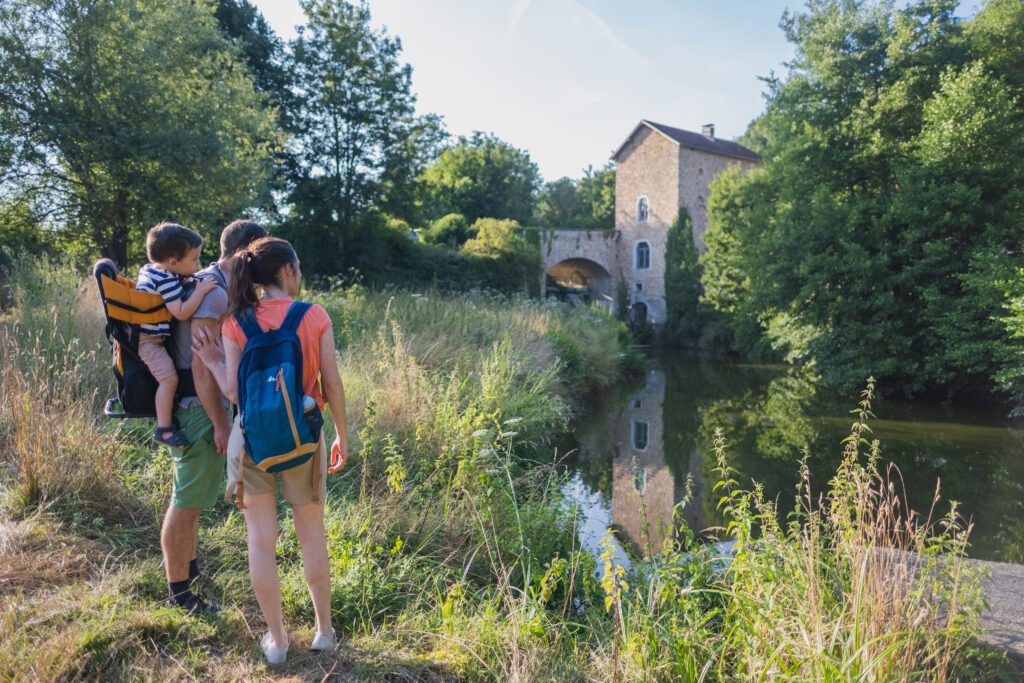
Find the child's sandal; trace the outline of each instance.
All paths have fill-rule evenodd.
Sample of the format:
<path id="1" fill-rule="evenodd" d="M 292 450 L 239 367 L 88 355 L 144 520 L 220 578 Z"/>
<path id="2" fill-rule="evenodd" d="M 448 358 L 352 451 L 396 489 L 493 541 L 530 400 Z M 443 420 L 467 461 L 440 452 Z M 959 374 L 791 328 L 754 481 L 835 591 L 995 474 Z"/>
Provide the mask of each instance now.
<path id="1" fill-rule="evenodd" d="M 172 427 L 158 427 L 153 434 L 154 441 L 171 447 L 186 448 L 191 446 L 191 442 L 177 429 Z"/>

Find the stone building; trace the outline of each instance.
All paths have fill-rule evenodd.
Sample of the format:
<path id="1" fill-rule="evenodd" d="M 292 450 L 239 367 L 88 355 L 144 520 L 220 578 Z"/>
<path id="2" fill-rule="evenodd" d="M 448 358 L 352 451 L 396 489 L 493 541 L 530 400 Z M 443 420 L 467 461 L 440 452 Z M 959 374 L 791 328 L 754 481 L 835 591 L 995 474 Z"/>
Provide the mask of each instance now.
<path id="1" fill-rule="evenodd" d="M 759 161 L 758 155 L 740 144 L 715 137 L 714 124 L 705 125 L 699 134 L 642 119 L 611 157 L 616 163 L 615 231 L 551 230 L 541 238 L 545 274 L 565 288 L 579 291 L 579 297 L 599 302 L 615 310 L 617 282 L 624 281 L 628 288 L 634 318 L 660 323 L 665 321 L 665 251 L 668 231 L 683 206 L 692 216 L 694 240 L 699 252 L 705 249 L 703 236 L 707 226 L 706 204 L 711 181 L 726 168 L 737 165 L 745 169 L 755 168 Z"/>

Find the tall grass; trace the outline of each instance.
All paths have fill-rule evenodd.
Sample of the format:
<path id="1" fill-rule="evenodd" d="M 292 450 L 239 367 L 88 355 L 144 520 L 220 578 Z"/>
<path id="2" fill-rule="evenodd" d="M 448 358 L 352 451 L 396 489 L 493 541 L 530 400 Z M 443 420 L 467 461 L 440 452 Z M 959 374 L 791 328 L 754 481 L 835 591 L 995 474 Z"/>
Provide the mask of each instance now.
<path id="1" fill-rule="evenodd" d="M 963 558 L 968 531 L 952 511 L 937 519 L 916 517 L 903 503 L 897 479 L 879 465 L 877 443 L 867 443 L 872 386 L 865 394 L 840 468 L 818 494 L 804 468 L 798 512 L 780 525 L 772 502 L 734 482 L 722 434 L 717 439 L 721 503 L 732 551 L 699 542 L 677 506 L 676 533 L 627 571 L 608 543 L 598 558 L 581 549 L 550 439 L 566 425 L 584 394 L 608 386 L 631 361 L 622 327 L 603 313 L 515 299 L 371 291 L 357 288 L 313 294 L 331 313 L 340 343 L 339 361 L 350 401 L 352 464 L 329 483 L 326 522 L 332 574 L 332 608 L 346 644 L 333 656 L 295 655 L 283 674 L 310 680 L 330 675 L 417 680 L 948 680 L 966 669 L 981 602 L 977 578 Z M 97 303 L 74 275 L 39 264 L 15 276 L 21 303 L 0 329 L 3 375 L 0 534 L 0 678 L 16 680 L 97 679 L 258 679 L 268 675 L 252 645 L 261 625 L 246 573 L 244 523 L 227 503 L 204 515 L 201 535 L 205 593 L 229 606 L 224 621 L 194 621 L 160 605 L 165 591 L 155 538 L 110 529 L 133 514 L 135 527 L 155 529 L 168 493 L 168 460 L 141 441 L 145 432 L 99 422 L 98 399 L 110 389 Z M 300 549 L 288 515 L 283 513 L 279 558 L 286 612 L 298 653 L 309 640 L 312 609 L 303 586 Z M 32 565 L 45 568 L 35 581 L 17 579 Z"/>

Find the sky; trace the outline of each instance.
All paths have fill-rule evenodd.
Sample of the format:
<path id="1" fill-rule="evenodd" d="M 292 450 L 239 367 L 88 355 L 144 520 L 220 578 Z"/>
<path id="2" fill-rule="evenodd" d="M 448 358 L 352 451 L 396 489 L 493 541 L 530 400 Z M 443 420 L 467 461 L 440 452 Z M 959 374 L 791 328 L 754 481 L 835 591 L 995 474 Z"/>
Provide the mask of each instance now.
<path id="1" fill-rule="evenodd" d="M 732 139 L 742 134 L 749 122 L 763 110 L 763 84 L 757 77 L 783 71 L 782 63 L 794 54 L 777 26 L 785 8 L 803 6 L 800 0 L 413 0 L 369 0 L 374 25 L 402 39 L 404 61 L 412 65 L 418 113 L 440 113 L 453 136 L 483 129 L 530 153 L 546 180 L 580 176 L 585 166 L 601 167 L 642 118 L 698 132 L 704 123 L 715 123 L 717 137 Z M 304 17 L 297 0 L 254 0 L 276 32 L 289 40 Z"/>

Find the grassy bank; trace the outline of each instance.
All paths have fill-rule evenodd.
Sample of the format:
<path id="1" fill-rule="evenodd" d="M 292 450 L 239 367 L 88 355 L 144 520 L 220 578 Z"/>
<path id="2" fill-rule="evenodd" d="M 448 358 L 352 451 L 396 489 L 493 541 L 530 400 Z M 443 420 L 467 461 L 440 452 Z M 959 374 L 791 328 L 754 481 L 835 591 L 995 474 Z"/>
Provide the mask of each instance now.
<path id="1" fill-rule="evenodd" d="M 303 587 L 298 543 L 285 513 L 278 553 L 294 655 L 281 672 L 264 668 L 255 645 L 262 627 L 246 573 L 244 521 L 226 502 L 204 515 L 200 540 L 203 590 L 229 608 L 216 623 L 191 619 L 161 605 L 165 592 L 157 538 L 160 515 L 170 493 L 168 455 L 150 448 L 146 424 L 108 423 L 98 417 L 100 401 L 111 390 L 97 300 L 74 272 L 42 266 L 15 274 L 17 308 L 9 312 L 0 333 L 3 389 L 0 416 L 2 534 L 0 538 L 0 679 L 257 679 L 271 675 L 310 681 L 324 676 L 430 680 L 683 680 L 786 679 L 797 680 L 943 680 L 976 674 L 972 645 L 981 600 L 976 579 L 962 560 L 966 534 L 954 514 L 932 521 L 909 517 L 865 444 L 870 391 L 824 502 L 810 494 L 810 473 L 801 486 L 802 512 L 780 527 L 771 502 L 731 481 L 726 443 L 719 441 L 722 506 L 737 551 L 728 565 L 679 521 L 679 533 L 634 574 L 618 566 L 612 551 L 593 558 L 576 543 L 576 513 L 564 500 L 551 442 L 590 392 L 604 390 L 633 362 L 622 327 L 601 312 L 482 295 L 458 297 L 351 289 L 314 294 L 333 317 L 352 424 L 350 465 L 330 482 L 326 519 L 332 570 L 332 605 L 345 642 L 336 655 L 304 656 L 313 612 Z"/>

